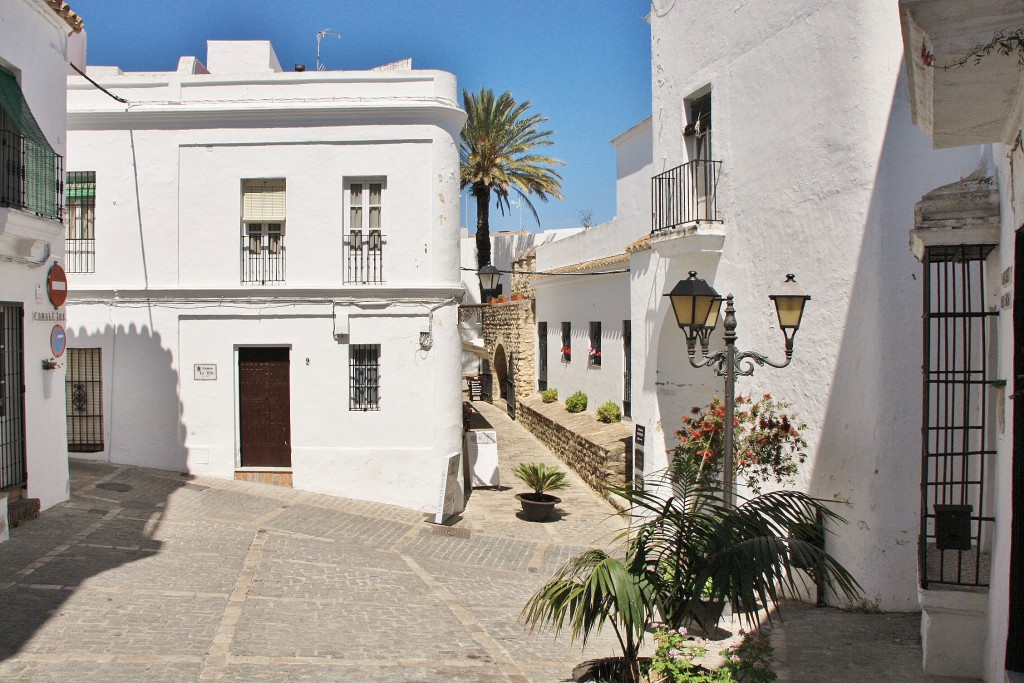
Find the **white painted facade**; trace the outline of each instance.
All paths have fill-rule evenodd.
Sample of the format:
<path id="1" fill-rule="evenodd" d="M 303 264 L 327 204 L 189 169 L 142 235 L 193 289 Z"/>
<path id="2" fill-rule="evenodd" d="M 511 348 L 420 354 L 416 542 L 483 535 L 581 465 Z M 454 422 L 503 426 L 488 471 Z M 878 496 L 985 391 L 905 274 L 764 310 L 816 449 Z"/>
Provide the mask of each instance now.
<path id="1" fill-rule="evenodd" d="M 740 348 L 783 360 L 783 341 L 769 295 L 790 272 L 811 296 L 789 368 L 762 367 L 737 382 L 739 392 L 768 392 L 788 402 L 808 425 L 809 457 L 798 486 L 829 502 L 850 524 L 829 529 L 828 549 L 860 582 L 865 600 L 885 610 L 918 610 L 916 545 L 921 503 L 915 493 L 920 486 L 921 364 L 921 292 L 914 287 L 922 269 L 905 247 L 915 202 L 928 190 L 972 173 L 983 157 L 979 147 L 936 152 L 911 121 L 899 19 L 893 7 L 884 3 L 828 3 L 817 0 L 788 0 L 768 7 L 712 8 L 685 3 L 655 2 L 650 17 L 652 32 L 654 164 L 658 174 L 696 158 L 695 136 L 683 136 L 698 97 L 711 93 L 712 160 L 723 162 L 717 189 L 718 222 L 693 223 L 653 234 L 651 250 L 633 254 L 630 264 L 635 357 L 634 421 L 647 427 L 648 469 L 662 468 L 683 414 L 723 391 L 722 382 L 710 369 L 691 369 L 683 338 L 664 295 L 692 269 L 722 294 L 735 294 Z M 712 335 L 712 351 L 722 348 L 721 328 Z"/>
<path id="2" fill-rule="evenodd" d="M 448 456 L 461 451 L 460 344 L 456 309 L 463 292 L 459 271 L 459 200 L 457 138 L 465 116 L 457 105 L 455 77 L 440 71 L 283 72 L 269 42 L 209 41 L 207 64 L 183 56 L 176 72 L 124 73 L 115 67 L 89 67 L 89 76 L 131 104 L 120 104 L 79 77 L 68 78 L 69 126 L 68 171 L 95 171 L 96 272 L 79 274 L 69 305 L 71 347 L 102 349 L 105 446 L 94 458 L 229 478 L 247 470 L 290 471 L 296 488 L 434 511 Z M 290 467 L 248 466 L 240 423 L 240 358 L 250 346 L 287 348 L 290 415 Z M 279 241 L 252 247 L 243 195 L 256 179 L 284 185 Z M 378 409 L 350 409 L 351 356 L 357 345 L 379 345 Z M 382 264 L 366 284 L 352 267 L 346 241 L 355 227 L 369 240 L 371 205 L 379 206 Z M 245 266 L 250 255 L 278 259 L 270 278 Z M 370 194 L 380 184 L 380 203 Z M 356 255 L 369 259 L 365 244 Z"/>
<path id="3" fill-rule="evenodd" d="M 1024 213 L 1024 190 L 1020 181 L 1024 155 L 1019 138 L 1024 127 L 1024 87 L 1016 56 L 993 55 L 950 69 L 937 68 L 958 60 L 970 47 L 990 41 L 997 32 L 1014 32 L 1024 25 L 1024 7 L 1011 0 L 982 0 L 968 4 L 940 0 L 933 2 L 899 0 L 905 53 L 910 75 L 913 120 L 937 147 L 960 151 L 971 145 L 984 145 L 984 161 L 977 174 L 998 198 L 996 229 L 982 230 L 965 211 L 945 229 L 913 231 L 912 245 L 919 256 L 931 244 L 984 244 L 996 246 L 984 262 L 987 311 L 996 312 L 993 337 L 989 340 L 990 378 L 1006 380 L 1005 386 L 992 388 L 993 408 L 984 420 L 995 450 L 984 473 L 986 514 L 995 518 L 982 540 L 991 554 L 990 582 L 987 591 L 948 591 L 936 585 L 921 590 L 924 667 L 930 674 L 976 676 L 989 683 L 1024 681 L 1024 650 L 1022 644 L 1024 601 L 1024 493 L 1024 408 L 1019 401 L 1024 380 L 1020 372 L 1022 342 L 1013 328 L 1024 318 L 1021 217 Z"/>
<path id="4" fill-rule="evenodd" d="M 614 402 L 628 416 L 626 377 L 627 321 L 631 322 L 627 247 L 650 231 L 651 119 L 646 119 L 612 140 L 616 153 L 616 215 L 612 220 L 557 241 L 539 245 L 536 250 L 536 268 L 538 272 L 559 274 L 537 276 L 534 280 L 536 300 L 538 379 L 540 386 L 557 389 L 560 402 L 578 390 L 588 395 L 588 412 L 608 401 Z M 564 327 L 568 323 L 570 354 L 563 354 Z M 542 324 L 546 324 L 546 345 L 539 337 Z M 547 359 L 546 378 L 540 358 L 543 354 Z M 599 350 L 599 364 L 590 352 Z"/>
<path id="5" fill-rule="evenodd" d="M 63 261 L 64 226 L 59 213 L 47 216 L 20 206 L 19 191 L 10 169 L 22 167 L 22 158 L 7 158 L 0 173 L 0 279 L 0 304 L 5 312 L 0 328 L 3 362 L 3 389 L 12 392 L 0 397 L 0 455 L 9 469 L 0 476 L 0 490 L 25 485 L 27 497 L 38 498 L 43 509 L 69 498 L 69 481 L 65 444 L 64 369 L 43 370 L 42 362 L 52 357 L 50 340 L 56 317 L 63 316 L 64 306 L 57 311 L 44 294 L 49 266 Z M 68 67 L 64 57 L 69 36 L 75 29 L 42 0 L 10 0 L 0 13 L 0 66 L 13 78 L 48 146 L 59 156 L 66 154 L 66 110 L 64 84 Z M 0 134 L 5 135 L 5 154 L 25 136 L 15 120 L 6 130 L 2 120 L 12 121 L 13 112 L 0 113 Z M 47 178 L 50 202 L 54 204 L 60 175 L 51 168 Z M 26 481 L 21 479 L 21 458 L 24 458 Z M 23 352 L 17 349 L 19 333 L 23 341 Z M 24 386 L 24 396 L 19 396 L 19 380 Z M 46 316 L 46 320 L 34 320 L 38 313 Z M 16 320 L 21 313 L 25 321 Z"/>

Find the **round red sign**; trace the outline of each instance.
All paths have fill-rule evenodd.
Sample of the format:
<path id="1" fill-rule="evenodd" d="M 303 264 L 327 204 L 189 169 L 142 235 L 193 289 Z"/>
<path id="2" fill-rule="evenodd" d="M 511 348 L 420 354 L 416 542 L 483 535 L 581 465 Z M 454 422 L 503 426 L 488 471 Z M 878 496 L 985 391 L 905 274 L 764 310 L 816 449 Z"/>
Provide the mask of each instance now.
<path id="1" fill-rule="evenodd" d="M 68 284 L 66 274 L 63 268 L 55 262 L 48 271 L 47 280 L 47 290 L 48 298 L 55 308 L 58 308 L 64 304 L 67 298 Z"/>

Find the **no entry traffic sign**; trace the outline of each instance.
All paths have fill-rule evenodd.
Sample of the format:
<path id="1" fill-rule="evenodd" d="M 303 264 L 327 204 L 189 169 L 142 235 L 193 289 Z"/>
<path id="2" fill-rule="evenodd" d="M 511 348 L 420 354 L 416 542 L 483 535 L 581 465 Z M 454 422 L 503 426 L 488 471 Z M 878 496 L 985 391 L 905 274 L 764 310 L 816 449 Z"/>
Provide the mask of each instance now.
<path id="1" fill-rule="evenodd" d="M 58 308 L 66 302 L 68 286 L 65 270 L 58 264 L 54 263 L 48 271 L 47 280 L 47 290 L 48 298 L 55 308 Z"/>

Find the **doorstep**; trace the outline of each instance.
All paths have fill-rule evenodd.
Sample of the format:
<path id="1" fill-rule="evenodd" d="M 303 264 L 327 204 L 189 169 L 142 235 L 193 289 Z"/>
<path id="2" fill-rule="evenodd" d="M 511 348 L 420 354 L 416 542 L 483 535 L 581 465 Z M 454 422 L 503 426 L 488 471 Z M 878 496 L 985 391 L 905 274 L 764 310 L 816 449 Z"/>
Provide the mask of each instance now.
<path id="1" fill-rule="evenodd" d="M 293 485 L 291 468 L 271 468 L 245 467 L 236 469 L 234 475 L 234 479 L 244 481 L 267 484 L 291 488 Z"/>

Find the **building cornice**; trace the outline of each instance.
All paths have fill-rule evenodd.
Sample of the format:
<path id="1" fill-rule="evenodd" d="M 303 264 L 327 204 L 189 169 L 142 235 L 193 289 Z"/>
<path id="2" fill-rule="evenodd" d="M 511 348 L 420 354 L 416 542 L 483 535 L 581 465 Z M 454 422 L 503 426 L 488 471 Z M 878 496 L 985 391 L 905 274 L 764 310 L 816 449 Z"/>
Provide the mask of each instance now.
<path id="1" fill-rule="evenodd" d="M 68 109 L 68 130 L 165 128 L 178 129 L 252 127 L 353 125 L 386 123 L 390 125 L 445 124 L 461 127 L 466 115 L 455 103 L 445 99 L 418 101 L 386 100 L 379 102 L 360 102 L 336 100 L 325 102 L 295 102 L 251 101 L 240 103 L 185 104 L 181 103 L 133 104 L 121 109 Z"/>
<path id="2" fill-rule="evenodd" d="M 121 302 L 127 304 L 143 302 L 172 304 L 217 305 L 223 304 L 256 305 L 297 303 L 352 304 L 385 305 L 390 302 L 459 299 L 463 297 L 465 290 L 461 284 L 406 287 L 295 287 L 197 288 L 91 288 L 72 287 L 68 295 L 68 302 L 72 304 L 102 303 L 107 304 Z"/>

